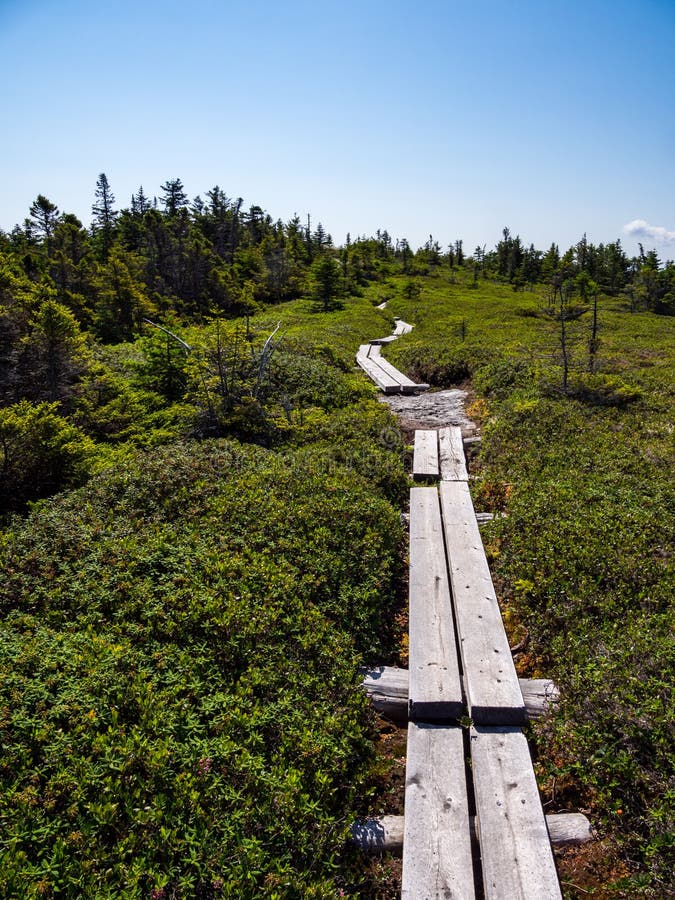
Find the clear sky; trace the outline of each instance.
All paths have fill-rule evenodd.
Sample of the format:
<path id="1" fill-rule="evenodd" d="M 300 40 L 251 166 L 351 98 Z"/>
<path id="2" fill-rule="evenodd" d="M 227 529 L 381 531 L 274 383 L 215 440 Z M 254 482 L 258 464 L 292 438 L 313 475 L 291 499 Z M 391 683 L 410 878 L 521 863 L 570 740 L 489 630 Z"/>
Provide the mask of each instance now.
<path id="1" fill-rule="evenodd" d="M 478 243 L 493 247 L 505 226 L 542 249 L 557 241 L 564 250 L 586 233 L 595 244 L 620 238 L 631 254 L 640 240 L 666 258 L 675 258 L 675 0 L 422 0 L 343 0 L 337 3 L 246 0 L 0 0 L 0 229 L 22 222 L 38 192 L 89 224 L 96 178 L 105 171 L 120 208 L 140 186 L 152 197 L 167 179 L 181 178 L 190 197 L 219 185 L 229 196 L 262 206 L 276 219 L 311 213 L 341 244 L 347 235 L 372 234 L 380 227 L 418 247 L 431 234 L 444 245 L 461 237 L 469 253 Z"/>

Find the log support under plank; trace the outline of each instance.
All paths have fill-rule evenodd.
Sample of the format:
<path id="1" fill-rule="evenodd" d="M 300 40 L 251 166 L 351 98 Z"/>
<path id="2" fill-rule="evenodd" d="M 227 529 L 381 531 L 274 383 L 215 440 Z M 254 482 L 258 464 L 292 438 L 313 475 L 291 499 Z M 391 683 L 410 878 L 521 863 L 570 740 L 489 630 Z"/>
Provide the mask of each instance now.
<path id="1" fill-rule="evenodd" d="M 464 757 L 463 733 L 460 727 L 410 722 L 408 732 L 401 898 L 405 900 L 420 900 L 424 898 L 449 897 L 467 900 L 475 898 L 470 827 Z"/>
<path id="2" fill-rule="evenodd" d="M 408 670 L 404 668 L 379 666 L 363 670 L 364 678 L 362 686 L 378 713 L 396 722 L 402 723 L 408 721 L 408 685 L 409 681 Z M 559 696 L 558 689 L 551 679 L 519 679 L 519 684 L 523 698 L 526 714 L 528 720 L 539 718 L 548 712 Z"/>
<path id="3" fill-rule="evenodd" d="M 351 842 L 364 852 L 375 853 L 389 852 L 395 855 L 401 855 L 403 846 L 404 830 L 404 815 L 383 815 L 356 821 L 351 828 Z M 592 827 L 587 817 L 580 813 L 559 813 L 546 815 L 546 823 L 550 840 L 553 847 L 558 848 L 583 844 L 593 839 Z M 475 817 L 471 816 L 470 823 L 472 837 L 477 837 Z"/>

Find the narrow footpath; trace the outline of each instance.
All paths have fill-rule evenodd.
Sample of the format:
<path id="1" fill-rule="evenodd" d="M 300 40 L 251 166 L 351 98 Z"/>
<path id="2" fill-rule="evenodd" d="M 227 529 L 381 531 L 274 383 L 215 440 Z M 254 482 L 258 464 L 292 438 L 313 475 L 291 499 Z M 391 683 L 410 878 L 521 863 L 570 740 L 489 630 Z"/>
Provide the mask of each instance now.
<path id="1" fill-rule="evenodd" d="M 532 718 L 545 714 L 558 695 L 552 682 L 517 677 L 479 532 L 483 518 L 473 510 L 464 449 L 465 441 L 476 446 L 475 426 L 465 416 L 462 390 L 412 395 L 411 382 L 395 369 L 386 373 L 400 389 L 383 387 L 381 373 L 362 363 L 372 356 L 361 347 L 356 360 L 382 391 L 408 433 L 414 429 L 415 450 L 412 475 L 422 486 L 410 488 L 409 669 L 377 668 L 366 670 L 363 686 L 380 714 L 399 724 L 407 722 L 407 741 L 404 816 L 378 816 L 353 825 L 353 840 L 366 851 L 402 853 L 402 898 L 487 898 L 491 900 L 552 900 L 562 897 L 551 846 L 585 842 L 592 836 L 588 820 L 581 814 L 544 816 L 523 725 Z M 394 338 L 412 328 L 399 322 Z"/>

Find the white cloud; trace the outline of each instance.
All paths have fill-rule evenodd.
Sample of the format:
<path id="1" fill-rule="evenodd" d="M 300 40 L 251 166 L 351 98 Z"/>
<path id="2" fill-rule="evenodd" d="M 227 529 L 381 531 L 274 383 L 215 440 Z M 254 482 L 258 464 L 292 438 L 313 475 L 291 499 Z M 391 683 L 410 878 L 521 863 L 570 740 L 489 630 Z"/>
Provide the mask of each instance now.
<path id="1" fill-rule="evenodd" d="M 656 242 L 666 244 L 675 243 L 675 231 L 670 231 L 663 227 L 651 225 L 642 219 L 636 219 L 625 225 L 623 229 L 626 234 L 636 238 L 650 239 Z"/>

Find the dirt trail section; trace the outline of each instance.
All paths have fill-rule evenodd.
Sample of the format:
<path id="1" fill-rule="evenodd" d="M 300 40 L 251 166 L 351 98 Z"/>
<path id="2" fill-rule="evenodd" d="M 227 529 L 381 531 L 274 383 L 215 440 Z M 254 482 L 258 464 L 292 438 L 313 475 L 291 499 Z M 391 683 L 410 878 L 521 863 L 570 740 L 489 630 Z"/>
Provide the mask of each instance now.
<path id="1" fill-rule="evenodd" d="M 467 417 L 465 410 L 465 402 L 468 395 L 466 391 L 459 389 L 450 389 L 413 396 L 407 395 L 380 395 L 380 401 L 388 404 L 393 412 L 398 416 L 401 428 L 405 433 L 420 429 L 438 428 L 454 425 L 460 426 L 464 437 L 474 436 L 477 429 L 476 424 Z"/>

